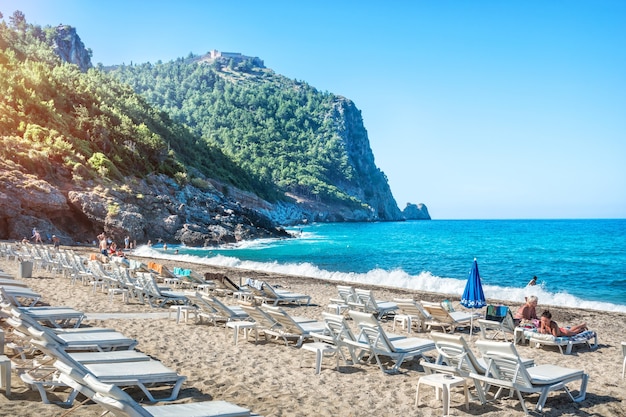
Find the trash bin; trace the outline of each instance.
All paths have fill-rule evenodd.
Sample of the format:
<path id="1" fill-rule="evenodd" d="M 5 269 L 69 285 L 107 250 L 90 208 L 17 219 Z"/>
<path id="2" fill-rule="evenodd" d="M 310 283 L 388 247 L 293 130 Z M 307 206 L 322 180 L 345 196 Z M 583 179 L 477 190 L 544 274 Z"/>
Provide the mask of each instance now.
<path id="1" fill-rule="evenodd" d="M 32 278 L 33 263 L 29 261 L 21 261 L 19 265 L 18 276 L 18 278 Z"/>

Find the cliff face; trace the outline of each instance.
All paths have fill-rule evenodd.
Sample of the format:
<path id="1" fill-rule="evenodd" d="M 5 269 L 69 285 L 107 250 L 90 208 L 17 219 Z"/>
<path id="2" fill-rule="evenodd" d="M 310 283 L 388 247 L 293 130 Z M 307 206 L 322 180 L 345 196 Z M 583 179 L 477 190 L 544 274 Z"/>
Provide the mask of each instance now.
<path id="1" fill-rule="evenodd" d="M 37 228 L 45 240 L 54 235 L 60 236 L 62 244 L 72 244 L 78 242 L 91 242 L 103 230 L 116 241 L 121 242 L 127 235 L 141 243 L 151 240 L 155 242 L 160 239 L 169 242 L 180 242 L 190 246 L 211 246 L 258 238 L 277 238 L 290 236 L 281 228 L 276 226 L 268 217 L 225 196 L 216 190 L 200 190 L 192 186 L 180 186 L 166 176 L 151 176 L 144 180 L 130 179 L 124 184 L 111 184 L 110 188 L 99 185 L 77 189 L 66 183 L 52 183 L 27 174 L 0 169 L 0 238 L 16 240 L 31 237 L 33 227 Z"/>
<path id="2" fill-rule="evenodd" d="M 358 205 L 335 202 L 326 202 L 293 192 L 286 194 L 294 200 L 290 202 L 281 202 L 272 204 L 257 198 L 247 198 L 239 193 L 237 201 L 244 201 L 279 224 L 290 225 L 306 222 L 345 222 L 392 221 L 404 220 L 404 216 L 399 209 L 384 174 L 375 164 L 374 156 L 369 144 L 367 132 L 364 126 L 361 114 L 352 101 L 340 97 L 334 104 L 332 111 L 328 116 L 333 122 L 335 131 L 340 138 L 348 156 L 348 164 L 352 167 L 354 174 L 349 181 L 342 177 L 335 180 L 335 186 L 362 203 Z"/>
<path id="3" fill-rule="evenodd" d="M 86 49 L 83 43 L 73 27 L 65 25 L 60 25 L 54 29 L 56 29 L 56 35 L 53 39 L 55 53 L 64 61 L 69 63 L 76 64 L 83 72 L 88 70 L 92 66 L 91 61 L 91 55 L 90 51 Z"/>
<path id="4" fill-rule="evenodd" d="M 345 145 L 350 163 L 354 168 L 356 174 L 352 182 L 340 185 L 351 195 L 368 204 L 372 210 L 366 216 L 368 220 L 384 220 L 389 221 L 402 220 L 402 215 L 393 196 L 385 175 L 375 164 L 374 156 L 369 144 L 367 132 L 364 126 L 361 114 L 352 101 L 343 98 L 336 103 L 335 108 L 338 133 Z"/>
<path id="5" fill-rule="evenodd" d="M 330 108 L 325 107 L 321 115 L 332 124 L 332 137 L 338 139 L 345 152 L 340 163 L 348 165 L 352 174 L 345 176 L 339 170 L 331 175 L 331 185 L 353 199 L 323 201 L 310 193 L 299 195 L 292 191 L 286 200 L 273 203 L 263 200 L 252 192 L 239 190 L 230 184 L 225 186 L 215 180 L 197 174 L 203 189 L 164 175 L 149 175 L 145 178 L 126 177 L 123 183 L 106 178 L 73 180 L 73 175 L 61 160 L 51 159 L 50 169 L 35 171 L 32 164 L 22 164 L 0 159 L 0 239 L 29 239 L 33 228 L 37 228 L 45 239 L 57 234 L 63 244 L 91 242 L 102 230 L 120 243 L 127 235 L 138 242 L 153 241 L 181 242 L 189 246 L 210 246 L 257 238 L 290 237 L 280 225 L 292 225 L 304 222 L 387 221 L 403 220 L 384 173 L 377 168 L 360 112 L 350 100 L 336 96 Z M 64 61 L 75 64 L 84 72 L 91 67 L 91 52 L 84 47 L 74 28 L 62 25 L 55 28 L 56 35 L 53 39 L 55 51 Z M 21 132 L 9 129 L 7 134 L 21 137 Z M 37 122 L 45 127 L 48 117 Z"/>

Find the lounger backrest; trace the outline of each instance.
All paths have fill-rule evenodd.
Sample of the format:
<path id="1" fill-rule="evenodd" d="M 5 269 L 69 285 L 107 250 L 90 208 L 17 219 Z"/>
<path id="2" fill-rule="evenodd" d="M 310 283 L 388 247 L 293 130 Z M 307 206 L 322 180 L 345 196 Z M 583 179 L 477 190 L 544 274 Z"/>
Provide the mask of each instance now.
<path id="1" fill-rule="evenodd" d="M 468 373 L 473 372 L 479 374 L 484 374 L 486 369 L 482 366 L 465 340 L 461 335 L 450 334 L 432 331 L 431 337 L 435 344 L 438 351 L 442 357 L 441 360 L 445 358 L 448 365 L 452 366 L 461 371 Z M 438 363 L 440 360 L 438 357 Z"/>
<path id="2" fill-rule="evenodd" d="M 52 358 L 56 359 L 55 366 L 63 372 L 69 374 L 74 374 L 76 379 L 84 377 L 89 371 L 84 365 L 74 359 L 64 351 L 62 347 L 58 344 L 45 339 L 35 339 L 30 342 L 48 356 Z"/>
<path id="3" fill-rule="evenodd" d="M 154 417 L 151 413 L 144 409 L 134 400 L 120 388 L 110 384 L 105 384 L 99 381 L 90 374 L 87 374 L 83 380 L 76 380 L 70 375 L 62 373 L 58 376 L 62 382 L 75 389 L 101 406 L 110 413 L 117 416 L 134 417 Z"/>
<path id="4" fill-rule="evenodd" d="M 403 314 L 425 318 L 430 318 L 430 314 L 425 311 L 421 305 L 412 299 L 394 299 L 393 301 L 395 302 L 400 310 Z"/>
<path id="5" fill-rule="evenodd" d="M 508 307 L 497 305 L 487 305 L 486 310 L 485 319 L 492 321 L 502 322 L 506 316 L 507 310 L 508 312 Z"/>
<path id="6" fill-rule="evenodd" d="M 426 304 L 424 308 L 430 315 L 434 319 L 439 322 L 444 323 L 449 323 L 451 324 L 455 322 L 446 309 L 443 308 L 440 304 L 436 305 Z"/>
<path id="7" fill-rule="evenodd" d="M 226 287 L 227 288 L 235 292 L 240 291 L 241 289 L 238 285 L 234 283 L 231 279 L 226 276 L 222 276 L 221 281 Z"/>
<path id="8" fill-rule="evenodd" d="M 516 327 L 513 316 L 511 311 L 507 306 L 507 313 L 502 323 L 503 327 L 508 330 L 512 332 L 514 332 Z"/>
<path id="9" fill-rule="evenodd" d="M 6 291 L 5 291 L 4 287 L 0 286 L 0 303 L 8 305 L 15 305 L 15 303 L 13 299 L 7 295 Z"/>
<path id="10" fill-rule="evenodd" d="M 360 330 L 358 338 L 365 337 L 372 348 L 381 351 L 394 352 L 393 346 L 390 342 L 384 330 L 376 318 L 371 313 L 367 313 L 356 311 L 350 311 L 349 314 L 357 324 Z"/>
<path id="11" fill-rule="evenodd" d="M 265 292 L 268 297 L 273 298 L 279 298 L 279 297 L 275 289 L 269 284 L 265 281 L 261 281 L 261 291 Z M 254 288 L 256 287 L 251 287 Z"/>
<path id="12" fill-rule="evenodd" d="M 194 283 L 198 284 L 202 284 L 206 285 L 207 283 L 204 279 L 195 272 L 192 270 L 188 270 L 189 274 L 185 276 L 185 278 Z"/>
<path id="13" fill-rule="evenodd" d="M 19 319 L 14 317 L 7 317 L 4 322 L 13 328 L 14 334 L 27 338 L 31 336 L 31 332 L 29 330 L 29 326 Z M 60 342 L 52 332 L 50 337 L 54 339 L 55 342 Z"/>
<path id="14" fill-rule="evenodd" d="M 46 327 L 42 325 L 36 320 L 31 317 L 27 312 L 19 310 L 15 307 L 11 307 L 10 312 L 12 318 L 17 319 L 20 324 L 26 328 L 31 327 L 39 331 L 43 331 L 53 336 L 55 336 L 51 328 Z M 28 332 L 25 333 L 28 334 Z"/>
<path id="15" fill-rule="evenodd" d="M 530 377 L 528 373 L 512 343 L 478 340 L 476 343 L 477 348 L 481 351 L 483 357 L 487 363 L 487 367 L 486 376 L 494 378 L 503 381 L 513 386 L 519 386 L 531 388 L 533 385 Z"/>
<path id="16" fill-rule="evenodd" d="M 520 357 L 513 343 L 507 342 L 489 341 L 483 340 L 479 340 L 476 345 L 479 350 L 484 357 L 485 352 L 495 353 L 512 356 Z"/>
<path id="17" fill-rule="evenodd" d="M 136 401 L 120 388 L 111 384 L 106 384 L 99 381 L 89 373 L 84 379 L 87 388 L 94 392 L 94 394 L 91 399 L 116 415 L 122 415 L 130 417 L 152 417 L 152 414 L 139 405 Z"/>
<path id="18" fill-rule="evenodd" d="M 74 375 L 70 375 L 60 372 L 58 376 L 59 381 L 89 398 L 93 398 L 95 392 L 87 387 L 83 379 L 82 378 L 78 379 Z"/>
<path id="19" fill-rule="evenodd" d="M 366 338 L 371 348 L 376 351 L 379 352 L 391 354 L 394 352 L 393 346 L 388 339 L 386 335 L 382 330 L 380 326 L 373 326 L 366 324 L 361 324 L 360 327 L 362 336 Z"/>
<path id="20" fill-rule="evenodd" d="M 343 316 L 324 312 L 321 314 L 325 321 L 326 327 L 334 338 L 337 344 L 346 343 L 352 346 L 359 345 L 364 348 L 364 343 L 359 343 L 355 335 Z"/>
<path id="21" fill-rule="evenodd" d="M 358 326 L 365 324 L 373 326 L 379 325 L 379 321 L 373 314 L 350 310 L 349 314 Z"/>
<path id="22" fill-rule="evenodd" d="M 216 308 L 206 299 L 204 295 L 198 292 L 186 291 L 185 295 L 192 305 L 194 305 L 201 310 L 205 312 L 214 314 L 218 312 Z"/>
<path id="23" fill-rule="evenodd" d="M 488 305 L 486 311 L 485 319 L 491 321 L 500 322 L 503 328 L 511 331 L 514 331 L 515 326 L 512 313 L 508 306 L 498 305 Z"/>
<path id="24" fill-rule="evenodd" d="M 302 334 L 306 333 L 300 325 L 280 307 L 266 306 L 264 308 L 269 315 L 280 324 L 285 331 L 296 334 Z"/>
<path id="25" fill-rule="evenodd" d="M 352 303 L 357 302 L 357 299 L 355 291 L 353 288 L 354 287 L 338 285 L 337 288 L 339 296 L 343 299 L 345 303 Z"/>
<path id="26" fill-rule="evenodd" d="M 202 295 L 197 293 L 198 296 L 207 303 L 209 304 L 209 306 L 217 312 L 224 314 L 228 318 L 235 316 L 235 313 L 227 306 L 215 297 L 207 295 Z"/>
<path id="27" fill-rule="evenodd" d="M 282 325 L 275 320 L 272 316 L 255 306 L 250 306 L 245 304 L 240 306 L 249 316 L 263 328 L 272 329 L 278 328 Z"/>
<path id="28" fill-rule="evenodd" d="M 152 274 L 148 274 L 144 275 L 144 287 L 145 291 L 149 294 L 153 294 L 157 296 L 161 296 L 161 293 L 156 282 L 156 280 Z"/>
<path id="29" fill-rule="evenodd" d="M 377 311 L 378 307 L 375 299 L 371 290 L 359 289 L 355 289 L 356 294 L 359 302 L 365 306 L 366 311 Z"/>

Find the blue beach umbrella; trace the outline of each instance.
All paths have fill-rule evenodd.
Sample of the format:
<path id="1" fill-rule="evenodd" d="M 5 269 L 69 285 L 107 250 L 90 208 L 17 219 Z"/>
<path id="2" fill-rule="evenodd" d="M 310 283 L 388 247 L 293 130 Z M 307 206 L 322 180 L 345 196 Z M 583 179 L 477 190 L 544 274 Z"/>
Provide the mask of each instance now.
<path id="1" fill-rule="evenodd" d="M 477 262 L 475 258 L 474 261 L 460 302 L 464 307 L 472 309 L 479 309 L 486 306 L 486 302 L 478 269 Z M 470 338 L 473 330 L 473 316 L 470 322 Z"/>

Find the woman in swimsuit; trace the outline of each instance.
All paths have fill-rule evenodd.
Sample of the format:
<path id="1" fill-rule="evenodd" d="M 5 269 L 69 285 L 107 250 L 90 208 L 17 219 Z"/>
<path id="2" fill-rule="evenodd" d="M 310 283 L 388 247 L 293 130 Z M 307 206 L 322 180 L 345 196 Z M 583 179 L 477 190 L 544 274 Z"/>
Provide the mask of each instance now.
<path id="1" fill-rule="evenodd" d="M 552 316 L 549 310 L 545 310 L 542 314 L 540 322 L 540 327 L 539 332 L 545 334 L 551 334 L 556 337 L 567 336 L 573 336 L 588 330 L 585 323 L 567 328 L 563 327 L 559 327 L 557 323 L 551 319 Z"/>

